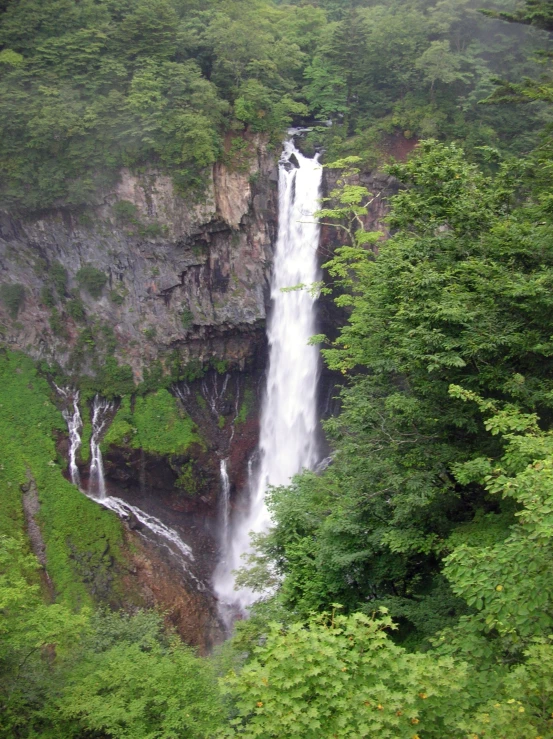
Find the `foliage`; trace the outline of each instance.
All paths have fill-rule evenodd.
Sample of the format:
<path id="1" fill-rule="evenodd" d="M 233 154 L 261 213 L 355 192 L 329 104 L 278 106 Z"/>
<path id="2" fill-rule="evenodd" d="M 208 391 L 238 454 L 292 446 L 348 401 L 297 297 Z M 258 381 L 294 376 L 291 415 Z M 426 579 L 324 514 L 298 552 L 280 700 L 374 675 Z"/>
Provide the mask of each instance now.
<path id="1" fill-rule="evenodd" d="M 0 298 L 4 304 L 10 316 L 15 319 L 24 303 L 25 297 L 25 287 L 21 284 L 5 283 L 0 286 Z"/>
<path id="2" fill-rule="evenodd" d="M 101 732 L 119 739 L 143 739 L 150 736 L 162 739 L 171 739 L 177 736 L 186 736 L 192 739 L 208 739 L 220 723 L 221 711 L 216 685 L 208 663 L 200 660 L 186 647 L 175 644 L 168 648 L 153 641 L 144 645 L 132 641 L 128 643 L 117 643 L 109 649 L 93 654 L 86 654 L 69 676 L 59 705 L 61 716 L 78 730 L 89 732 Z"/>
<path id="3" fill-rule="evenodd" d="M 553 31 L 553 11 L 549 3 L 543 0 L 525 0 L 525 7 L 518 9 L 516 13 L 500 12 L 492 10 L 484 10 L 483 13 L 489 17 L 500 18 L 509 22 L 533 25 L 548 31 Z"/>
<path id="4" fill-rule="evenodd" d="M 245 424 L 254 406 L 255 397 L 253 389 L 250 387 L 246 387 L 239 408 L 235 421 L 236 424 Z"/>
<path id="5" fill-rule="evenodd" d="M 189 309 L 185 309 L 181 315 L 181 319 L 182 325 L 184 329 L 189 329 L 193 324 L 194 318 L 194 314 Z"/>
<path id="6" fill-rule="evenodd" d="M 2 613 L 0 632 L 0 735 L 5 738 L 16 736 L 27 729 L 31 712 L 39 712 L 42 707 L 41 702 L 48 691 L 48 667 L 41 658 L 41 652 L 55 649 L 60 658 L 79 641 L 87 624 L 87 612 L 76 615 L 63 605 L 43 603 L 36 579 L 38 567 L 36 559 L 26 552 L 21 537 L 11 536 L 0 536 L 0 606 Z"/>
<path id="7" fill-rule="evenodd" d="M 72 318 L 77 321 L 82 321 L 85 319 L 86 313 L 84 305 L 81 299 L 77 296 L 67 302 L 66 306 L 66 310 L 68 314 Z"/>
<path id="8" fill-rule="evenodd" d="M 48 286 L 42 286 L 40 294 L 40 299 L 43 305 L 49 308 L 53 308 L 55 305 L 55 298 L 52 289 Z"/>
<path id="9" fill-rule="evenodd" d="M 107 282 L 107 276 L 100 270 L 88 265 L 79 269 L 76 275 L 76 278 L 79 283 L 92 297 L 96 298 L 100 297 Z"/>
<path id="10" fill-rule="evenodd" d="M 48 271 L 48 275 L 51 280 L 59 298 L 63 299 L 66 294 L 68 275 L 67 271 L 63 265 L 57 261 L 53 260 L 49 266 Z"/>
<path id="11" fill-rule="evenodd" d="M 458 544 L 445 561 L 445 574 L 453 582 L 453 591 L 481 612 L 486 631 L 493 630 L 515 641 L 550 633 L 553 623 L 553 597 L 547 577 L 553 557 L 550 540 L 553 536 L 553 521 L 549 512 L 553 504 L 553 490 L 551 466 L 553 461 L 553 435 L 540 431 L 535 414 L 522 414 L 511 407 L 498 412 L 493 403 L 483 401 L 477 395 L 452 385 L 451 393 L 466 400 L 474 400 L 485 413 L 496 412 L 485 424 L 492 434 L 502 434 L 507 444 L 501 464 L 491 465 L 488 459 L 475 459 L 455 467 L 454 472 L 461 483 L 481 482 L 490 494 L 516 502 L 516 522 L 509 528 L 507 536 L 499 542 L 480 546 L 473 540 Z"/>
<path id="12" fill-rule="evenodd" d="M 134 401 L 134 406 L 131 411 L 131 400 L 129 396 L 123 398 L 117 414 L 104 439 L 105 448 L 111 445 L 128 446 L 135 448 L 141 448 L 150 453 L 169 455 L 183 454 L 191 444 L 200 442 L 195 426 L 190 418 L 181 411 L 174 397 L 165 389 L 161 389 L 156 392 L 136 397 Z"/>
<path id="13" fill-rule="evenodd" d="M 138 216 L 138 209 L 136 205 L 129 201 L 123 199 L 117 201 L 112 207 L 112 211 L 118 220 L 124 223 L 136 223 Z"/>
<path id="14" fill-rule="evenodd" d="M 496 0 L 493 11 L 499 18 L 482 18 L 476 0 L 453 2 L 410 0 L 344 3 L 333 0 L 299 2 L 212 0 L 205 4 L 180 0 L 129 0 L 124 3 L 61 0 L 45 5 L 37 0 L 7 4 L 0 16 L 0 160 L 4 174 L 0 194 L 3 205 L 29 211 L 62 206 L 75 209 L 97 202 L 98 192 L 114 185 L 122 167 L 170 172 L 178 189 L 199 195 L 205 186 L 207 168 L 218 160 L 243 167 L 242 147 L 251 146 L 252 135 L 261 133 L 277 143 L 290 123 L 308 116 L 332 121 L 332 128 L 320 127 L 311 135 L 335 155 L 361 154 L 365 161 L 381 158 L 391 133 L 462 138 L 475 152 L 481 144 L 527 150 L 543 119 L 543 110 L 536 107 L 514 117 L 499 108 L 477 104 L 493 91 L 493 78 L 500 75 L 510 82 L 540 75 L 533 57 L 542 42 L 541 32 L 531 27 L 522 30 L 499 19 L 512 16 L 513 4 L 510 0 Z M 532 3 L 516 18 L 547 29 L 542 3 Z M 136 216 L 123 200 L 113 206 L 117 219 L 133 224 Z"/>
<path id="15" fill-rule="evenodd" d="M 464 666 L 456 666 L 450 658 L 437 659 L 421 654 L 409 654 L 393 643 L 385 632 L 393 624 L 386 614 L 378 619 L 356 614 L 349 617 L 325 615 L 306 624 L 295 624 L 285 631 L 277 624 L 272 624 L 265 645 L 256 650 L 256 657 L 244 667 L 240 675 L 229 675 L 225 681 L 227 689 L 234 692 L 239 715 L 221 736 L 268 737 L 311 739 L 322 735 L 341 737 L 373 736 L 410 739 L 420 731 L 427 737 L 444 736 L 436 730 L 448 731 L 456 717 L 456 699 L 463 706 L 462 696 L 457 696 L 465 681 Z"/>
<path id="16" fill-rule="evenodd" d="M 49 320 L 49 324 L 53 334 L 55 336 L 65 340 L 69 340 L 69 334 L 63 317 L 60 313 L 57 307 L 52 307 L 51 314 Z"/>

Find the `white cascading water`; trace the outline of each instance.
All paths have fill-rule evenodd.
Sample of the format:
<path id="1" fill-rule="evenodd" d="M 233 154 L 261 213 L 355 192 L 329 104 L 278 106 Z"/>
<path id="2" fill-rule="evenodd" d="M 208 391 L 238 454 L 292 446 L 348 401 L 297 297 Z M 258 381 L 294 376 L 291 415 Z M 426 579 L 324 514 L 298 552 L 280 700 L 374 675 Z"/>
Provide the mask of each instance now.
<path id="1" fill-rule="evenodd" d="M 91 458 L 88 489 L 85 493 L 106 508 L 111 510 L 121 517 L 127 519 L 132 516 L 146 529 L 157 536 L 168 550 L 175 556 L 183 568 L 196 583 L 198 589 L 204 590 L 206 586 L 189 571 L 189 563 L 194 561 L 192 549 L 181 538 L 178 533 L 154 516 L 149 514 L 119 498 L 107 495 L 102 455 L 100 447 L 101 438 L 114 405 L 96 395 L 93 403 L 92 414 L 92 432 L 90 442 L 90 454 Z M 56 385 L 56 390 L 67 402 L 72 404 L 73 410 L 65 409 L 61 412 L 68 426 L 70 444 L 69 453 L 69 465 L 71 480 L 80 490 L 80 476 L 76 461 L 81 442 L 80 432 L 83 425 L 79 407 L 79 392 L 69 388 L 60 388 Z"/>
<path id="2" fill-rule="evenodd" d="M 230 481 L 228 473 L 228 460 L 224 459 L 220 461 L 220 469 L 221 491 L 219 508 L 220 528 L 220 549 L 224 556 L 228 550 L 230 538 Z"/>
<path id="3" fill-rule="evenodd" d="M 314 469 L 319 459 L 318 443 L 317 390 L 319 371 L 319 353 L 317 347 L 308 345 L 310 337 L 316 333 L 315 299 L 308 288 L 320 279 L 317 255 L 319 239 L 319 225 L 313 215 L 320 207 L 322 169 L 317 159 L 305 158 L 289 140 L 285 145 L 279 168 L 279 232 L 276 248 L 271 293 L 273 309 L 268 329 L 270 355 L 266 390 L 262 409 L 259 448 L 259 463 L 249 482 L 250 494 L 249 513 L 235 523 L 226 554 L 215 572 L 214 585 L 221 607 L 221 612 L 227 621 L 237 615 L 244 615 L 247 609 L 256 599 L 255 593 L 247 588 L 236 590 L 233 571 L 244 565 L 243 556 L 251 551 L 250 532 L 258 533 L 266 531 L 272 522 L 264 500 L 268 487 L 288 484 L 293 476 L 305 469 Z M 285 291 L 298 285 L 305 285 L 304 289 Z"/>
<path id="4" fill-rule="evenodd" d="M 106 497 L 106 489 L 102 453 L 100 447 L 101 438 L 107 422 L 109 412 L 114 408 L 112 404 L 96 395 L 93 402 L 92 415 L 92 431 L 90 443 L 90 455 L 91 459 L 88 492 L 90 496 L 103 501 Z"/>
<path id="5" fill-rule="evenodd" d="M 69 469 L 71 482 L 78 487 L 80 487 L 80 475 L 77 463 L 77 455 L 81 445 L 81 432 L 83 425 L 82 419 L 79 408 L 79 392 L 70 388 L 61 388 L 54 384 L 57 391 L 65 400 L 72 404 L 72 411 L 65 407 L 62 411 L 63 417 L 67 424 L 69 437 Z"/>

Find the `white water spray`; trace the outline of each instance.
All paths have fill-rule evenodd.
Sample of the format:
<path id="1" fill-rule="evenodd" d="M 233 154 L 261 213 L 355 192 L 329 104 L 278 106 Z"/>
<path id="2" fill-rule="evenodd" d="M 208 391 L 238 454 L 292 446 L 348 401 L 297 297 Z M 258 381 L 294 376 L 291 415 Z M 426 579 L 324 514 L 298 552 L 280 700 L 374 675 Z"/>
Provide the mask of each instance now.
<path id="1" fill-rule="evenodd" d="M 106 498 L 106 488 L 102 454 L 100 447 L 101 437 L 106 425 L 109 413 L 113 408 L 112 404 L 96 395 L 93 402 L 92 425 L 92 431 L 90 443 L 90 453 L 91 459 L 88 492 L 90 496 L 102 500 Z"/>
<path id="2" fill-rule="evenodd" d="M 57 391 L 62 397 L 72 404 L 72 411 L 67 408 L 62 409 L 62 415 L 67 424 L 69 437 L 69 469 L 71 482 L 78 487 L 80 487 L 80 476 L 77 464 L 77 455 L 81 445 L 81 432 L 83 425 L 82 419 L 78 405 L 79 401 L 79 392 L 70 388 L 61 388 L 54 384 Z"/>
<path id="3" fill-rule="evenodd" d="M 242 556 L 250 551 L 249 534 L 267 531 L 271 520 L 264 500 L 268 487 L 287 484 L 293 476 L 305 468 L 313 470 L 319 459 L 317 440 L 317 388 L 319 373 L 319 354 L 317 348 L 309 345 L 309 338 L 316 333 L 315 316 L 315 301 L 308 288 L 320 279 L 317 255 L 320 228 L 313 215 L 319 209 L 322 169 L 317 160 L 304 157 L 291 141 L 286 143 L 280 164 L 279 183 L 279 233 L 276 248 L 271 292 L 273 310 L 268 329 L 270 353 L 266 391 L 262 409 L 258 469 L 250 478 L 250 507 L 247 515 L 235 523 L 228 549 L 214 576 L 214 586 L 222 605 L 222 611 L 244 614 L 247 607 L 255 601 L 256 595 L 246 587 L 235 592 L 233 571 L 243 565 Z M 304 289 L 283 292 L 283 288 L 289 288 L 304 284 Z"/>

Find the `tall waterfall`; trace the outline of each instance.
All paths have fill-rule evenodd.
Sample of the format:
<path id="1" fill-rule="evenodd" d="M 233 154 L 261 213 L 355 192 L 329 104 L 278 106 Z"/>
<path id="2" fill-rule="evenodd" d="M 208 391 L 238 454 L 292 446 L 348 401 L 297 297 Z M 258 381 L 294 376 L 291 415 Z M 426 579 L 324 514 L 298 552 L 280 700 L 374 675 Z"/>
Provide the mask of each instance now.
<path id="1" fill-rule="evenodd" d="M 228 473 L 228 459 L 223 459 L 220 463 L 221 495 L 220 511 L 219 515 L 220 519 L 220 533 L 221 549 L 225 554 L 228 549 L 230 533 L 230 481 Z"/>
<path id="2" fill-rule="evenodd" d="M 289 140 L 285 145 L 279 168 L 279 232 L 276 247 L 271 293 L 273 308 L 268 330 L 270 356 L 266 389 L 262 408 L 258 467 L 249 480 L 250 504 L 248 513 L 234 524 L 226 555 L 215 572 L 214 585 L 224 612 L 243 613 L 256 599 L 255 593 L 245 588 L 235 591 L 233 571 L 243 565 L 242 555 L 250 551 L 249 532 L 265 532 L 272 522 L 264 500 L 268 487 L 286 484 L 304 468 L 313 469 L 320 458 L 317 440 L 317 388 L 319 373 L 319 354 L 317 348 L 309 345 L 309 338 L 316 333 L 315 301 L 308 288 L 320 279 L 317 255 L 320 228 L 313 215 L 319 209 L 322 169 L 317 160 L 304 157 Z M 307 289 L 283 290 L 303 284 Z"/>

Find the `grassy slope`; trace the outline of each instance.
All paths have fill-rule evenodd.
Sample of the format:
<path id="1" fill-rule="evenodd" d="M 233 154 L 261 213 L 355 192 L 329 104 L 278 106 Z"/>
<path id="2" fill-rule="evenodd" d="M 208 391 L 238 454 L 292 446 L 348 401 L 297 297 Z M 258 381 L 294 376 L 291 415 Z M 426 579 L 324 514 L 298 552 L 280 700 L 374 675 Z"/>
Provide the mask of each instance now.
<path id="1" fill-rule="evenodd" d="M 166 389 L 161 389 L 154 393 L 137 397 L 132 411 L 130 397 L 123 398 L 121 406 L 104 439 L 105 449 L 112 445 L 140 448 L 149 453 L 165 455 L 180 454 L 184 452 L 194 443 L 201 443 L 201 438 L 197 435 L 195 425 L 190 417 L 181 412 L 174 397 Z"/>
<path id="2" fill-rule="evenodd" d="M 123 542 L 121 525 L 116 516 L 88 499 L 63 477 L 52 433 L 65 428 L 61 415 L 50 400 L 50 389 L 47 382 L 38 375 L 31 360 L 19 354 L 1 352 L 0 360 L 0 535 L 15 536 L 24 535 L 24 518 L 21 503 L 20 484 L 27 480 L 27 471 L 35 478 L 38 487 L 41 506 L 40 522 L 46 546 L 48 571 L 60 600 L 76 607 L 92 601 L 91 591 L 101 595 L 112 578 L 112 564 L 123 560 L 122 548 Z"/>

